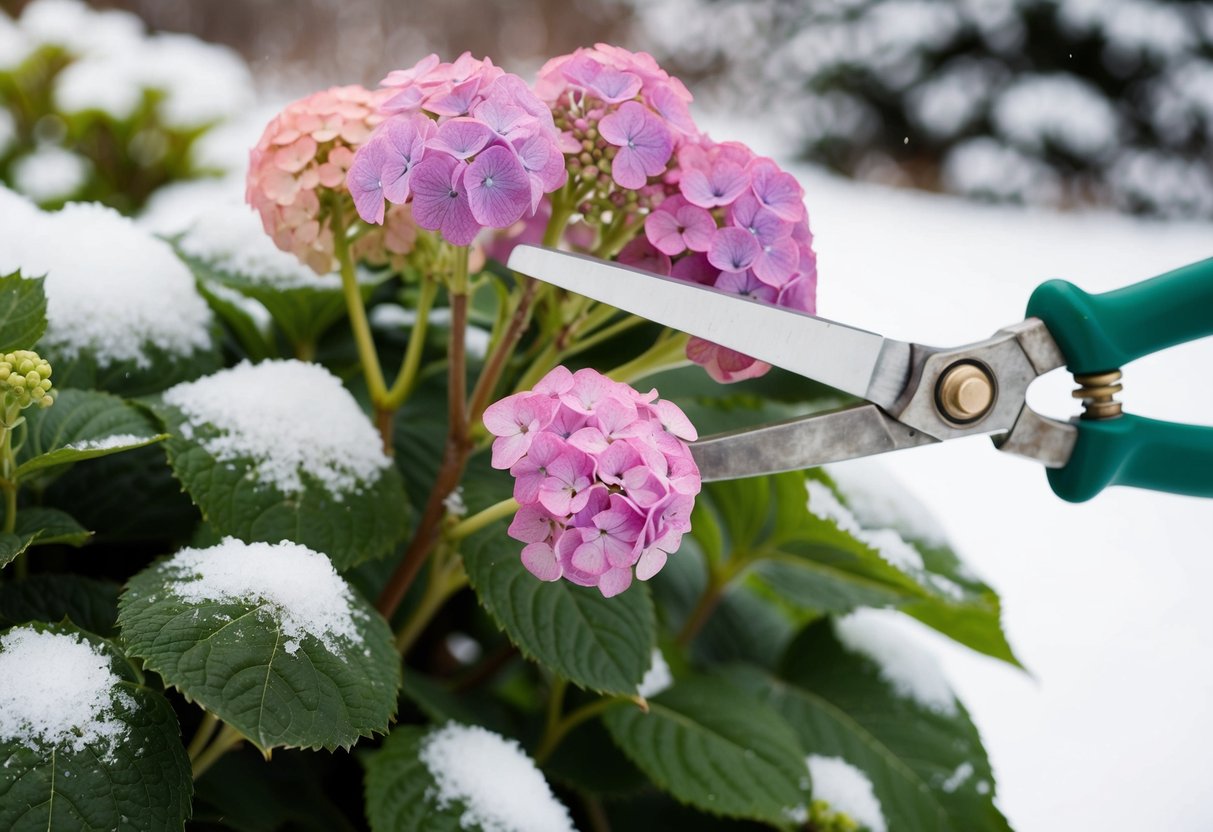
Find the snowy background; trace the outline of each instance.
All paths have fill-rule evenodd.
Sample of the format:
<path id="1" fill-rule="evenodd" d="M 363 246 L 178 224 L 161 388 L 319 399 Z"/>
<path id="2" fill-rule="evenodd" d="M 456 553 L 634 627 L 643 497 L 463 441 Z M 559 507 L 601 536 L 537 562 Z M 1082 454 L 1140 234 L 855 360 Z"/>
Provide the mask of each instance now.
<path id="1" fill-rule="evenodd" d="M 1213 617 L 1204 589 L 1213 584 L 1213 501 L 1113 488 L 1086 505 L 1068 505 L 1053 496 L 1038 465 L 996 452 L 986 438 L 975 438 L 844 465 L 873 466 L 902 482 L 933 512 L 963 556 L 1003 597 L 1007 633 L 1028 674 L 975 655 L 908 621 L 905 627 L 937 653 L 985 738 L 998 783 L 1000 807 L 1020 832 L 1063 830 L 1212 829 L 1213 807 L 1205 773 L 1213 769 Z M 900 339 L 950 346 L 975 340 L 1019 319 L 1032 289 L 1046 278 L 1063 277 L 1091 291 L 1109 290 L 1213 254 L 1213 228 L 1206 222 L 1141 220 L 1101 211 L 1070 212 L 982 205 L 952 197 L 851 182 L 790 161 L 798 145 L 774 116 L 740 118 L 698 113 L 716 139 L 740 139 L 782 160 L 803 182 L 819 257 L 821 314 Z M 279 100 L 329 83 L 377 79 L 386 70 L 413 62 L 429 42 L 449 53 L 465 46 L 453 33 L 437 30 L 435 11 L 417 12 L 422 25 L 411 29 L 375 4 L 355 4 L 333 29 L 344 50 L 329 50 L 312 63 L 313 76 L 294 75 L 292 23 L 267 27 L 282 43 L 252 54 L 255 77 L 283 93 L 262 92 L 262 104 L 205 138 L 196 151 L 207 164 L 228 165 L 237 173 L 230 179 L 165 188 L 151 203 L 146 223 L 157 230 L 175 230 L 213 205 L 239 202 L 245 155 Z M 1139 361 L 1125 370 L 1126 409 L 1153 417 L 1213 425 L 1213 360 L 1213 338 Z M 514 42 L 555 53 L 598 37 L 614 37 L 618 22 L 600 11 L 612 3 L 522 3 L 525 26 L 514 20 Z M 210 3 L 154 3 L 166 25 L 221 36 L 223 15 L 207 14 Z M 1037 383 L 1029 400 L 1040 411 L 1063 418 L 1075 412 L 1069 377 L 1059 371 Z M 378 26 L 377 47 L 351 47 L 354 33 Z M 1018 168 L 1027 189 L 1050 183 Z M 986 172 L 1014 172 L 986 158 Z M 582 29 L 570 29 L 566 21 L 580 12 Z M 481 40 L 466 46 L 486 52 L 494 47 Z M 250 3 L 272 16 L 274 3 Z M 358 65 L 341 64 L 338 55 L 354 55 Z M 517 56 L 511 66 L 525 71 L 527 61 Z M 1213 86 L 1188 89 L 1207 97 Z"/>

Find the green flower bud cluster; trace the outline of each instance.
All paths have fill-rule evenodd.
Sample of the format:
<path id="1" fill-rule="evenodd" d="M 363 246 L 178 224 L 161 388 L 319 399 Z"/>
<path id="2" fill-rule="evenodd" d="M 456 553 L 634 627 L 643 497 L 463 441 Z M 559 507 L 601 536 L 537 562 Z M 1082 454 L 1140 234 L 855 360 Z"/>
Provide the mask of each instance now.
<path id="1" fill-rule="evenodd" d="M 34 404 L 44 408 L 52 405 L 58 392 L 52 389 L 51 375 L 52 371 L 50 364 L 36 353 L 28 350 L 19 350 L 14 352 L 0 355 L 0 391 L 3 391 L 5 408 L 15 407 L 22 409 Z"/>
<path id="2" fill-rule="evenodd" d="M 860 832 L 862 827 L 846 813 L 832 810 L 827 801 L 816 799 L 811 802 L 807 828 L 819 832 Z"/>

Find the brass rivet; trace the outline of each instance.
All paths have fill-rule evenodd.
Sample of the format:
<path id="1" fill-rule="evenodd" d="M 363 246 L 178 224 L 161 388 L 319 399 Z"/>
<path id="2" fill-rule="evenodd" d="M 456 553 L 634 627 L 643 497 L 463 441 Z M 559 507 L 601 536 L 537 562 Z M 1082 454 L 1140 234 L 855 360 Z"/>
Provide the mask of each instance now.
<path id="1" fill-rule="evenodd" d="M 993 404 L 994 398 L 993 384 L 988 374 L 979 366 L 969 363 L 962 363 L 949 368 L 939 382 L 939 401 L 945 416 L 954 421 L 961 422 L 973 421 L 985 414 Z"/>

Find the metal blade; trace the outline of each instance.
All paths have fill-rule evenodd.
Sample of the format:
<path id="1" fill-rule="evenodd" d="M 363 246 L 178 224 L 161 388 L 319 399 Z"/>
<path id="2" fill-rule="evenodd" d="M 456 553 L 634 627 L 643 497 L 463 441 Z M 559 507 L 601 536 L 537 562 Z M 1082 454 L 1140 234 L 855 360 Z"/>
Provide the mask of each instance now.
<path id="1" fill-rule="evenodd" d="M 933 443 L 939 441 L 888 416 L 875 405 L 865 404 L 857 406 L 749 429 L 707 437 L 691 444 L 692 453 L 704 481 L 735 479 L 803 469 L 819 465 Z"/>
<path id="2" fill-rule="evenodd" d="M 900 396 L 910 376 L 910 346 L 873 333 L 724 292 L 586 256 L 520 244 L 510 253 L 509 268 L 675 329 L 686 332 L 887 407 Z"/>

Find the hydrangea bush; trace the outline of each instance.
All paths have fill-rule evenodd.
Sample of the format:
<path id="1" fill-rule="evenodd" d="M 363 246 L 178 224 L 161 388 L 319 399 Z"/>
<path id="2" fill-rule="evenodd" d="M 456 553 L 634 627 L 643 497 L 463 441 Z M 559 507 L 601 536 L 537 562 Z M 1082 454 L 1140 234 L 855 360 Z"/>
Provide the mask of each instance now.
<path id="1" fill-rule="evenodd" d="M 998 597 L 965 567 L 915 503 L 891 484 L 847 466 L 705 485 L 693 457 L 697 437 L 834 405 L 838 394 L 743 356 L 512 273 L 502 264 L 519 241 L 543 242 L 812 313 L 818 272 L 803 189 L 772 160 L 702 134 L 690 115 L 691 93 L 647 56 L 603 44 L 548 61 L 533 85 L 486 59 L 430 57 L 388 75 L 379 88 L 329 87 L 285 106 L 250 150 L 244 207 L 221 201 L 163 240 L 105 207 L 76 204 L 52 213 L 0 188 L 0 517 L 0 829 L 236 829 L 509 830 L 741 828 L 820 830 L 1006 830 L 979 734 L 910 629 L 922 625 L 1002 661 L 1017 662 L 1001 631 Z"/>
<path id="2" fill-rule="evenodd" d="M 211 129 L 252 106 L 251 76 L 242 59 L 228 49 L 179 34 L 146 34 L 144 24 L 132 14 L 114 10 L 96 11 L 78 0 L 33 0 L 15 20 L 0 11 L 0 183 L 23 193 L 43 207 L 59 207 L 69 200 L 96 200 L 128 214 L 138 211 L 158 187 L 215 173 L 202 140 Z"/>

